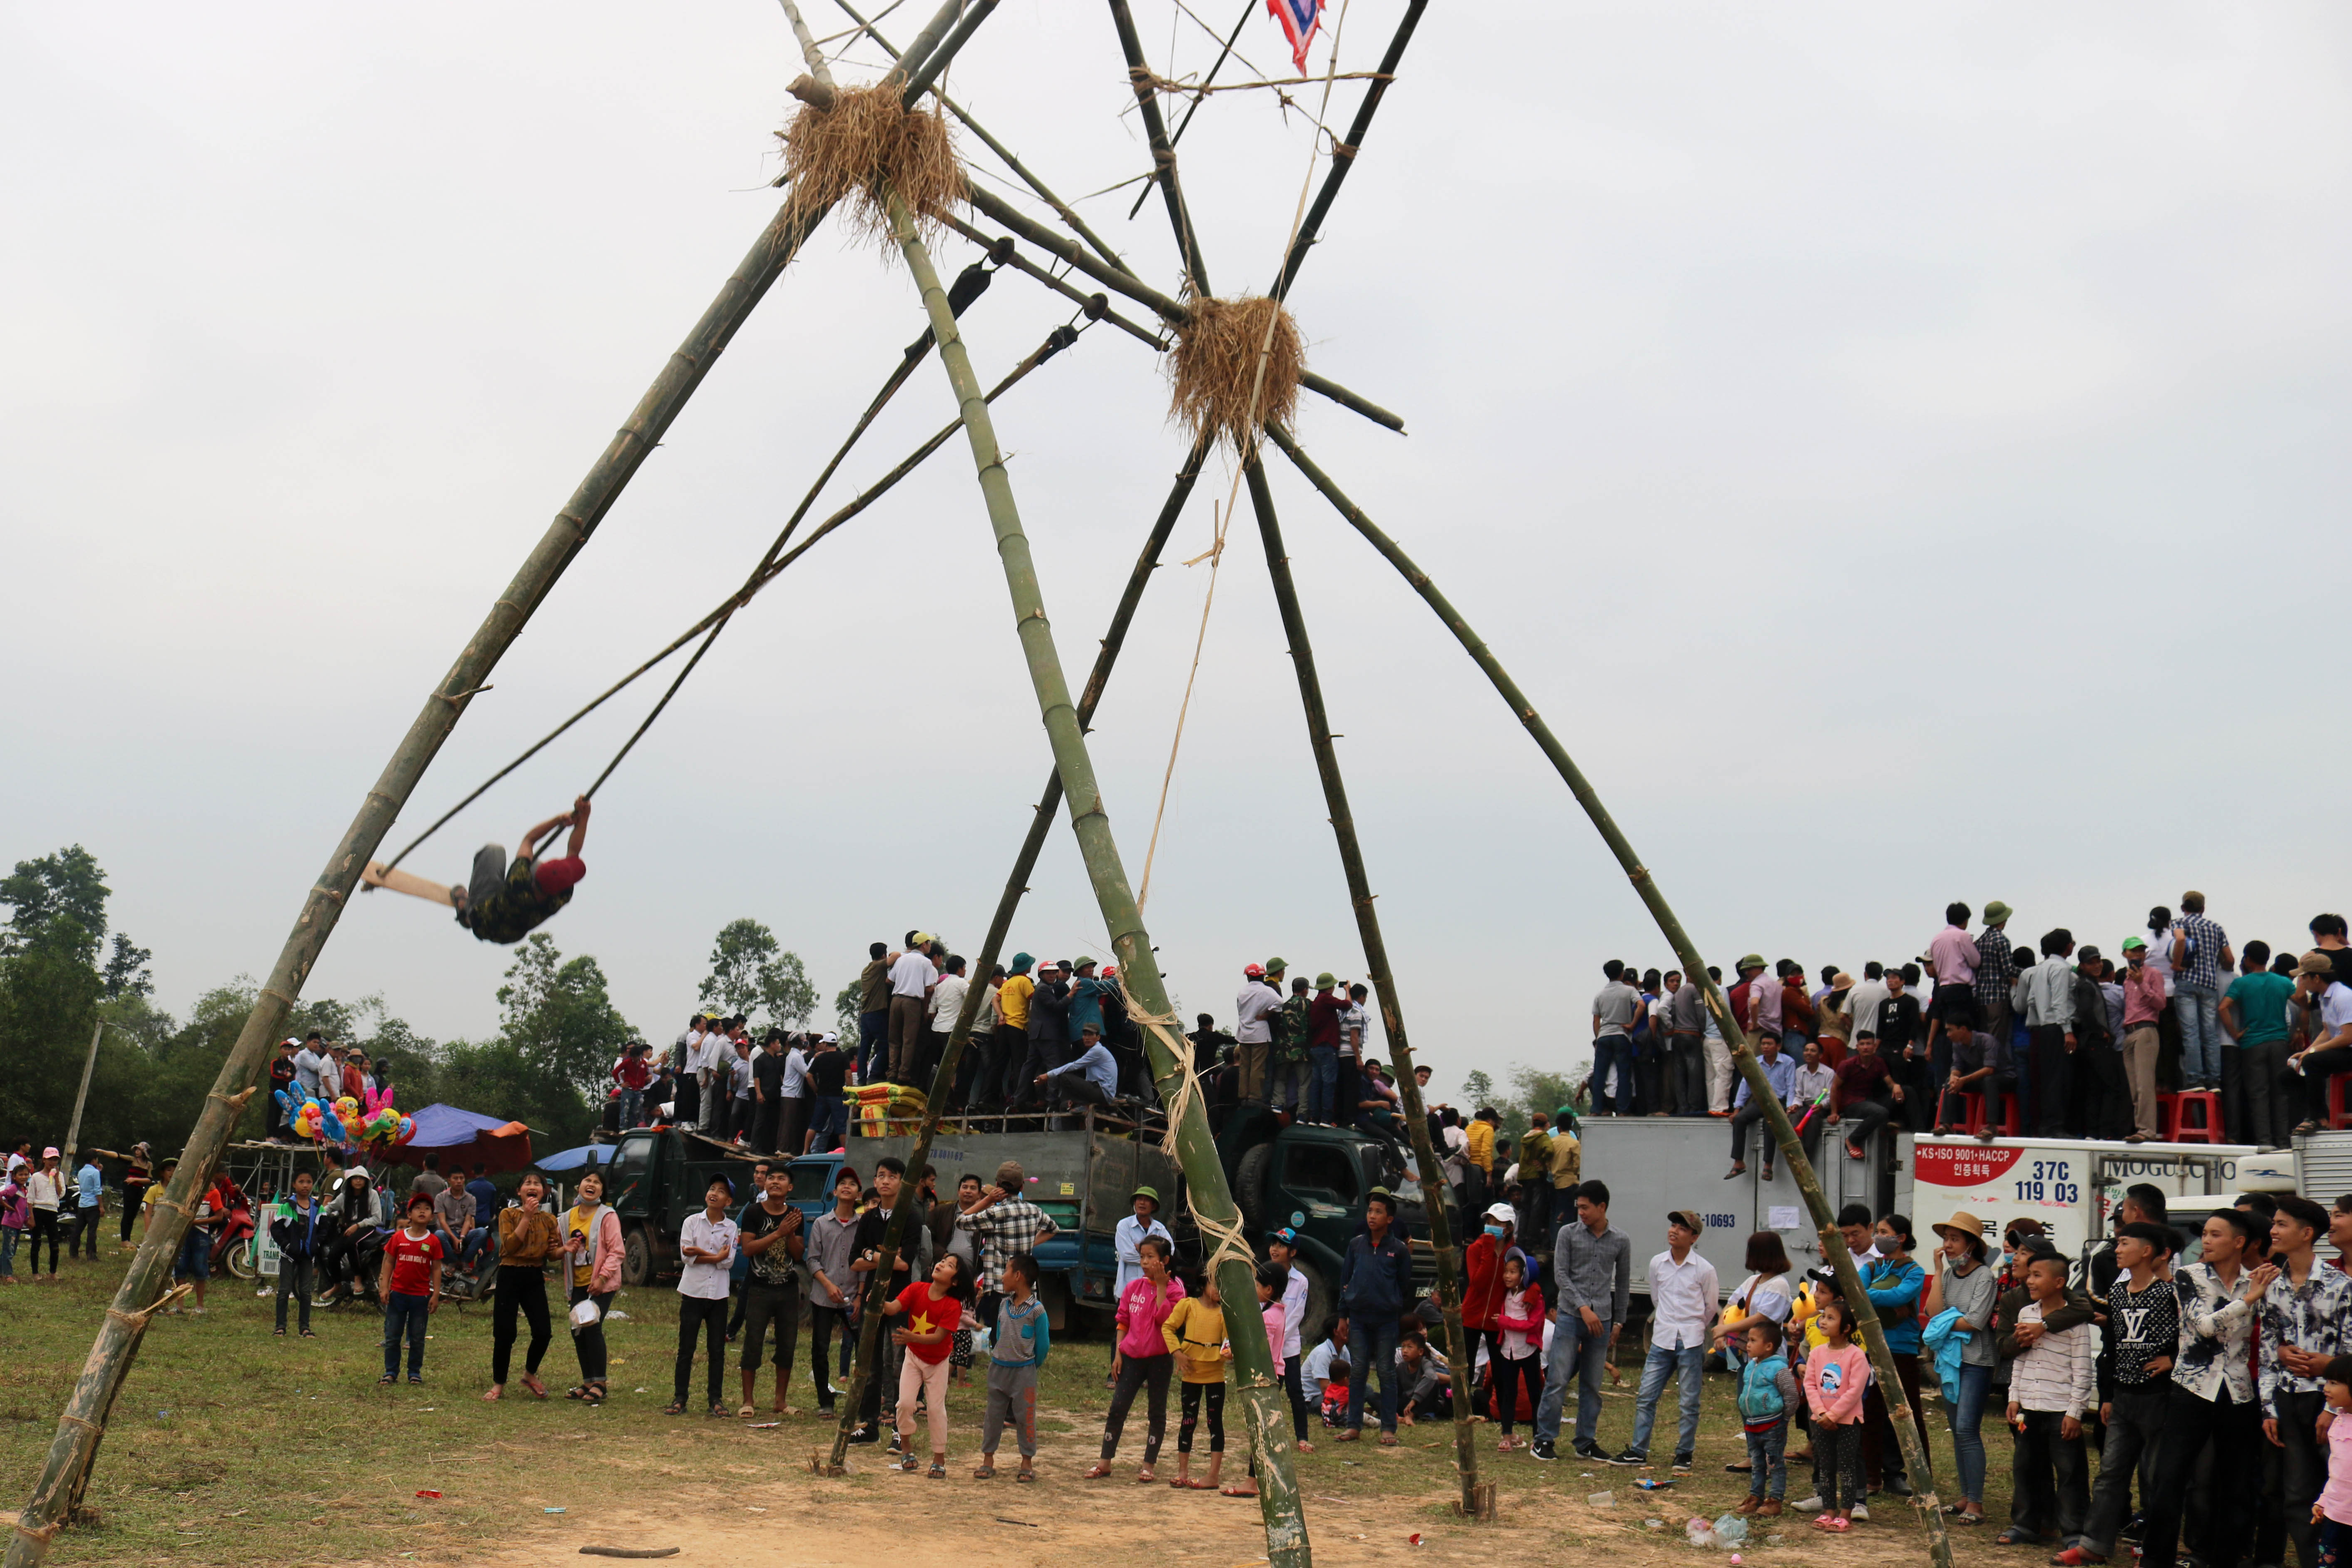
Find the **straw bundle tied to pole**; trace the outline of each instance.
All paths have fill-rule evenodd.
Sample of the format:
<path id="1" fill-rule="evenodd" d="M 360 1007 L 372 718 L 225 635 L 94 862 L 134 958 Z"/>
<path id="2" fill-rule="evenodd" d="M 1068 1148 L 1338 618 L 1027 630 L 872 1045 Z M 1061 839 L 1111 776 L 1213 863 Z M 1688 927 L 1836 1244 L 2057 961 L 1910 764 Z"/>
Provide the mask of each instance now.
<path id="1" fill-rule="evenodd" d="M 1303 344 L 1293 319 L 1279 302 L 1262 295 L 1233 300 L 1197 297 L 1189 301 L 1192 319 L 1179 330 L 1174 349 L 1166 361 L 1173 384 L 1171 416 L 1196 437 L 1221 436 L 1244 455 L 1254 448 L 1256 431 L 1269 421 L 1289 425 L 1304 369 Z"/>
<path id="2" fill-rule="evenodd" d="M 803 76 L 789 89 L 803 103 L 790 123 L 777 134 L 783 144 L 791 208 L 814 211 L 846 200 L 848 223 L 862 237 L 879 242 L 892 237 L 885 188 L 896 190 L 922 228 L 934 231 L 967 196 L 966 178 L 942 110 L 908 110 L 900 100 L 906 83 L 895 73 L 878 83 L 838 89 Z"/>

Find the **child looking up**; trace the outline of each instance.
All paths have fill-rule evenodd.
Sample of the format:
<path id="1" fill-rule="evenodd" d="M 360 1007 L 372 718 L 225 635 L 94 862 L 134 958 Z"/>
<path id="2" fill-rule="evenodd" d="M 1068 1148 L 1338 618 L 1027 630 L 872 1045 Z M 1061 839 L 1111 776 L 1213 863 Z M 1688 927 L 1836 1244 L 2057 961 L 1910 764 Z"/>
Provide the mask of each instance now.
<path id="1" fill-rule="evenodd" d="M 973 1478 L 986 1480 L 995 1476 L 994 1459 L 1004 1419 L 1009 1415 L 1014 1423 L 1021 1460 L 1015 1481 L 1034 1482 L 1036 1384 L 1050 1347 L 1050 1329 L 1044 1308 L 1034 1292 L 1038 1268 L 1033 1255 L 1023 1253 L 1006 1258 L 1002 1275 L 1005 1287 L 991 1343 L 987 1404 L 982 1430 L 982 1460 Z"/>
<path id="2" fill-rule="evenodd" d="M 1737 1400 L 1750 1463 L 1750 1493 L 1733 1511 L 1775 1518 L 1781 1512 L 1786 1483 L 1785 1452 L 1790 1412 L 1799 1399 L 1797 1381 L 1782 1351 L 1782 1332 L 1779 1322 L 1760 1318 L 1751 1321 L 1745 1332 L 1746 1361 L 1741 1368 Z"/>
<path id="3" fill-rule="evenodd" d="M 1806 1359 L 1803 1386 L 1811 1415 L 1819 1469 L 1824 1484 L 1816 1526 L 1837 1533 L 1850 1530 L 1853 1509 L 1862 1502 L 1861 1426 L 1864 1396 L 1870 1372 L 1866 1352 L 1852 1342 L 1852 1315 L 1842 1296 L 1823 1295 L 1814 1321 L 1825 1339 Z"/>
<path id="4" fill-rule="evenodd" d="M 917 1468 L 912 1431 L 917 1394 L 922 1397 L 931 1443 L 932 1459 L 929 1473 L 931 1479 L 946 1478 L 947 1384 L 953 1334 L 962 1322 L 971 1286 L 969 1264 L 951 1252 L 935 1262 L 929 1280 L 908 1285 L 881 1309 L 886 1318 L 904 1315 L 908 1324 L 892 1331 L 892 1342 L 904 1349 L 896 1415 L 901 1454 L 900 1469 L 910 1472 Z"/>
<path id="5" fill-rule="evenodd" d="M 407 1379 L 411 1384 L 423 1384 L 422 1368 L 429 1317 L 437 1308 L 443 1250 L 432 1225 L 433 1199 L 422 1192 L 411 1194 L 404 1222 L 385 1244 L 378 1289 L 384 1304 L 384 1369 L 379 1385 L 395 1384 L 404 1332 L 409 1339 Z"/>
<path id="6" fill-rule="evenodd" d="M 1513 1436 L 1520 1387 L 1523 1384 L 1531 1417 L 1541 1398 L 1544 1377 L 1540 1353 L 1545 1306 L 1540 1289 L 1528 1281 L 1525 1254 L 1515 1250 L 1505 1257 L 1502 1266 L 1503 1296 L 1497 1312 L 1500 1353 L 1490 1354 L 1490 1382 L 1501 1425 L 1500 1451 L 1508 1452 L 1529 1445 Z"/>
<path id="7" fill-rule="evenodd" d="M 1213 1272 L 1203 1279 L 1200 1294 L 1179 1300 L 1161 1326 L 1162 1342 L 1172 1357 L 1181 1383 L 1177 1476 L 1170 1484 L 1179 1489 L 1213 1489 L 1217 1488 L 1224 1445 L 1223 1413 L 1225 1394 L 1223 1352 L 1226 1331 L 1221 1296 Z M 1204 1401 L 1210 1432 L 1210 1467 L 1205 1479 L 1194 1480 L 1189 1471 L 1194 1435 Z"/>
<path id="8" fill-rule="evenodd" d="M 1288 1315 L 1286 1300 L 1292 1271 L 1282 1261 L 1270 1261 L 1258 1267 L 1255 1285 L 1272 1356 L 1274 1375 L 1279 1380 L 1297 1370 L 1295 1359 L 1286 1359 L 1285 1348 L 1288 1331 Z M 1223 1495 L 1233 1497 L 1257 1497 L 1255 1454 L 1253 1450 L 1245 1480 L 1222 1489 Z M 1221 1352 L 1223 1361 L 1234 1360 L 1229 1340 Z M 1216 1460 L 1213 1457 L 1211 1481 L 1214 1481 Z"/>

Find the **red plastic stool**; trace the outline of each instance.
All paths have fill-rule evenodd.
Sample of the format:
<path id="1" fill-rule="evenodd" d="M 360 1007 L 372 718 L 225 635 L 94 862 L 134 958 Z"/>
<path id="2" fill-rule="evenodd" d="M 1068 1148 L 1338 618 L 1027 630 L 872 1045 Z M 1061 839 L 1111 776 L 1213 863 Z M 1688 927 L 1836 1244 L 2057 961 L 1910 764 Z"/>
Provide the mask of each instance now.
<path id="1" fill-rule="evenodd" d="M 2347 1091 L 2352 1091 L 2352 1075 L 2331 1075 L 2328 1080 L 2328 1126 L 2332 1131 L 2352 1127 L 2352 1106 L 2347 1106 Z"/>
<path id="2" fill-rule="evenodd" d="M 1969 1135 L 1977 1135 L 1985 1131 L 1984 1095 L 1962 1091 L 1960 1097 L 1965 1111 L 1964 1131 Z M 2021 1136 L 2018 1100 L 2015 1095 L 2005 1096 L 2003 1123 L 2000 1135 L 2014 1138 Z"/>
<path id="3" fill-rule="evenodd" d="M 2168 1142 L 2216 1144 L 2223 1142 L 2223 1110 L 2220 1092 L 2205 1089 L 2159 1095 L 2159 1124 L 2163 1140 Z"/>

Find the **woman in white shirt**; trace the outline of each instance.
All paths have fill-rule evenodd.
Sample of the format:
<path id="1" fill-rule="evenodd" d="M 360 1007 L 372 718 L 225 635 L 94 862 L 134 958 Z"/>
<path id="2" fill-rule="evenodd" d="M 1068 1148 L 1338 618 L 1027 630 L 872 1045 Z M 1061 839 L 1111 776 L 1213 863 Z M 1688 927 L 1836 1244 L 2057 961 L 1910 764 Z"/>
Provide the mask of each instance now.
<path id="1" fill-rule="evenodd" d="M 49 1279 L 54 1283 L 58 1267 L 59 1211 L 66 1183 L 59 1165 L 60 1152 L 55 1146 L 44 1149 L 40 1167 L 25 1183 L 32 1217 L 31 1243 L 32 1274 L 35 1283 L 41 1282 L 39 1262 L 41 1241 L 46 1235 L 49 1248 Z"/>

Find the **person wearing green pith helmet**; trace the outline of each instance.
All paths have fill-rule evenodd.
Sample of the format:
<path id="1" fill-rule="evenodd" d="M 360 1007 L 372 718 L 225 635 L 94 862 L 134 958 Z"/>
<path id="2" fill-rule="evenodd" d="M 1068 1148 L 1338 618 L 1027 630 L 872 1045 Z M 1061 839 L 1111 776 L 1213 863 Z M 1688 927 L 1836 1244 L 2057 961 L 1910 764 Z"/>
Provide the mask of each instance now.
<path id="1" fill-rule="evenodd" d="M 1336 977 L 1327 971 L 1316 975 L 1313 996 L 1308 1005 L 1306 1034 L 1307 1080 L 1302 1121 L 1330 1125 L 1335 1122 L 1342 1016 L 1349 1005 L 1347 996 L 1336 993 Z"/>
<path id="2" fill-rule="evenodd" d="M 1132 1214 L 1118 1222 L 1114 1230 L 1117 1271 L 1112 1298 L 1121 1298 L 1128 1284 L 1143 1276 L 1140 1248 L 1143 1240 L 1150 1237 L 1159 1237 L 1172 1248 L 1174 1240 L 1168 1228 L 1156 1218 L 1160 1205 L 1160 1194 L 1152 1185 L 1139 1185 L 1131 1194 Z"/>

